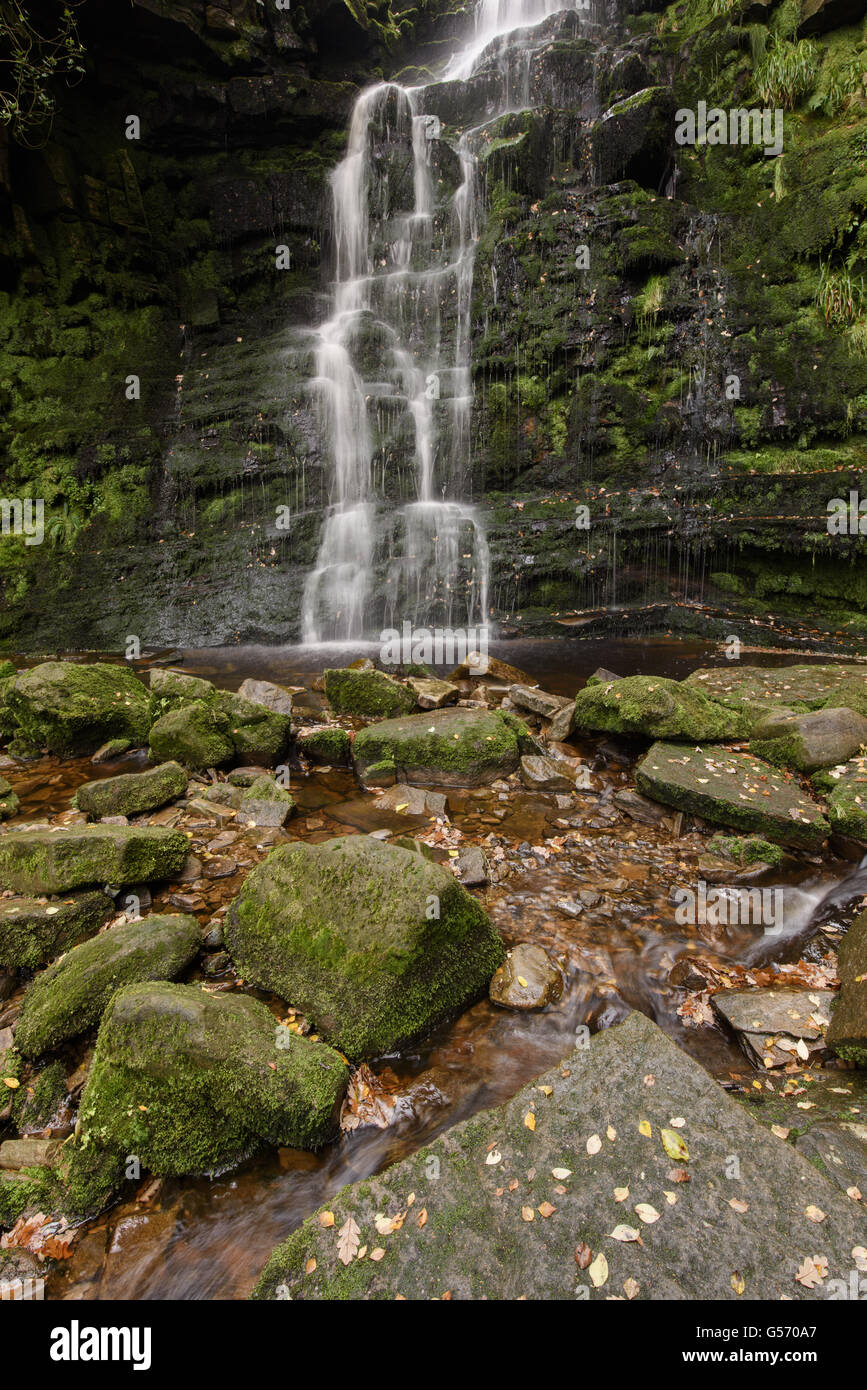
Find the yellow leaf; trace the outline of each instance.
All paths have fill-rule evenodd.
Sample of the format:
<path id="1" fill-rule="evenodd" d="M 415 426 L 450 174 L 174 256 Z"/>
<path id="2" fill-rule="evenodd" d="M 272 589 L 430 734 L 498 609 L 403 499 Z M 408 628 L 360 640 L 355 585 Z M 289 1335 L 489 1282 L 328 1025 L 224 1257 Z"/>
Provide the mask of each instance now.
<path id="1" fill-rule="evenodd" d="M 735 1271 L 732 1275 L 730 1280 L 731 1286 L 737 1295 L 743 1294 L 745 1287 L 745 1283 L 742 1277 L 738 1271 Z"/>
<path id="2" fill-rule="evenodd" d="M 315 1271 L 317 1264 L 316 1258 L 312 1257 L 305 1263 L 305 1273 L 310 1274 Z"/>
<path id="3" fill-rule="evenodd" d="M 423 1208 L 419 1214 L 417 1221 L 418 1228 L 422 1228 L 426 1225 L 428 1218 L 426 1208 Z"/>
<path id="4" fill-rule="evenodd" d="M 614 1190 L 614 1200 L 619 1203 L 625 1201 L 629 1195 L 629 1188 L 628 1187 L 616 1187 Z"/>
<path id="5" fill-rule="evenodd" d="M 524 977 L 520 975 L 516 977 L 519 985 L 523 987 L 528 987 L 528 982 Z"/>
<path id="6" fill-rule="evenodd" d="M 689 1151 L 683 1139 L 673 1130 L 665 1128 L 661 1132 L 661 1139 L 664 1150 L 670 1159 L 682 1162 L 689 1162 Z"/>
<path id="7" fill-rule="evenodd" d="M 400 812 L 406 809 L 409 803 L 400 803 L 394 807 L 396 812 Z"/>
<path id="8" fill-rule="evenodd" d="M 5 1077 L 3 1079 L 5 1084 L 9 1089 L 14 1090 L 19 1088 L 20 1083 L 15 1077 Z"/>
<path id="9" fill-rule="evenodd" d="M 642 1120 L 639 1124 L 638 1128 L 640 1133 L 645 1137 L 651 1137 L 652 1132 L 650 1123 L 646 1120 Z"/>
<path id="10" fill-rule="evenodd" d="M 335 1220 L 333 1212 L 329 1211 L 324 1211 L 319 1214 L 319 1222 L 322 1227 L 326 1228 L 331 1227 L 335 1224 Z"/>
<path id="11" fill-rule="evenodd" d="M 634 1209 L 636 1213 L 645 1224 L 652 1224 L 660 1219 L 660 1214 L 652 1205 L 645 1203 L 638 1203 Z"/>
<path id="12" fill-rule="evenodd" d="M 535 1215 L 533 1208 L 525 1205 L 521 1210 L 522 1219 L 526 1222 L 533 1222 Z"/>
<path id="13" fill-rule="evenodd" d="M 546 1201 L 544 1201 L 537 1209 L 540 1215 L 545 1219 L 547 1219 L 555 1213 L 556 1209 L 553 1205 Z"/>
<path id="14" fill-rule="evenodd" d="M 622 1224 L 618 1224 L 611 1233 L 611 1238 L 620 1242 L 632 1242 L 640 1239 L 640 1233 L 638 1229 Z"/>
<path id="15" fill-rule="evenodd" d="M 586 1142 L 586 1152 L 591 1156 L 599 1152 L 602 1146 L 602 1141 L 598 1134 L 592 1134 Z"/>
<path id="16" fill-rule="evenodd" d="M 547 1097 L 550 1097 L 553 1093 L 553 1087 L 545 1085 L 541 1085 L 536 1088 L 543 1094 Z"/>
<path id="17" fill-rule="evenodd" d="M 610 1125 L 606 1128 L 606 1136 L 610 1142 L 614 1142 L 616 1140 L 617 1134 L 616 1130 Z"/>
<path id="18" fill-rule="evenodd" d="M 588 1275 L 594 1287 L 598 1288 L 603 1286 L 607 1281 L 609 1274 L 609 1269 L 607 1260 L 604 1254 L 599 1253 L 588 1268 Z"/>
<path id="19" fill-rule="evenodd" d="M 370 1254 L 370 1259 L 376 1262 L 380 1261 L 386 1253 L 383 1247 L 376 1247 Z"/>
<path id="20" fill-rule="evenodd" d="M 804 1213 L 809 1221 L 819 1224 L 826 1219 L 826 1213 L 814 1205 L 808 1205 L 805 1209 Z"/>
<path id="21" fill-rule="evenodd" d="M 533 1112 L 529 1112 L 525 1115 L 523 1123 L 530 1131 L 535 1131 L 535 1117 Z"/>

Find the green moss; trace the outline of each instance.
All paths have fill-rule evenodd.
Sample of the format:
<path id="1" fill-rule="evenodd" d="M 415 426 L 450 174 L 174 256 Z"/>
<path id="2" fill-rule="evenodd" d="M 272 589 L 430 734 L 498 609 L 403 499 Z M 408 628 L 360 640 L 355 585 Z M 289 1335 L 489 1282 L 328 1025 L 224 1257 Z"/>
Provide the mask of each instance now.
<path id="1" fill-rule="evenodd" d="M 785 852 L 781 847 L 755 836 L 742 837 L 732 837 L 717 833 L 710 840 L 708 848 L 711 853 L 729 858 L 742 865 L 749 865 L 757 863 L 765 863 L 771 866 L 778 866 L 785 857 Z"/>
<path id="2" fill-rule="evenodd" d="M 145 772 L 128 774 L 82 784 L 77 790 L 73 804 L 93 818 L 121 815 L 127 816 L 155 809 L 182 796 L 187 789 L 187 774 L 177 762 L 167 762 Z"/>
<path id="3" fill-rule="evenodd" d="M 348 733 L 345 729 L 335 727 L 310 730 L 297 738 L 298 746 L 301 752 L 315 761 L 338 764 L 349 761 L 351 751 L 351 741 Z"/>
<path id="4" fill-rule="evenodd" d="M 127 667 L 104 664 L 82 665 L 69 662 L 47 662 L 20 673 L 4 691 L 4 705 L 14 718 L 17 738 L 36 748 L 63 754 L 93 751 L 108 738 L 119 736 L 140 743 L 148 736 L 147 692 L 135 674 Z"/>
<path id="5" fill-rule="evenodd" d="M 576 697 L 573 727 L 601 731 L 642 734 L 649 737 L 683 738 L 699 741 L 712 741 L 736 737 L 747 731 L 744 721 L 715 701 L 707 698 L 702 691 L 668 679 L 637 676 L 586 687 Z"/>
<path id="6" fill-rule="evenodd" d="M 42 1069 L 15 1092 L 13 1103 L 12 1118 L 19 1132 L 23 1134 L 49 1128 L 68 1094 L 66 1065 L 60 1061 L 55 1061 Z"/>
<path id="7" fill-rule="evenodd" d="M 116 887 L 129 883 L 146 882 L 169 877 L 180 870 L 188 851 L 187 837 L 180 831 L 163 827 L 128 827 L 100 824 L 89 826 L 71 826 L 53 830 L 23 831 L 0 838 L 0 870 L 7 885 L 21 893 L 56 893 L 91 884 L 111 884 Z"/>
<path id="8" fill-rule="evenodd" d="M 156 761 L 167 761 L 179 763 L 190 769 L 201 769 L 224 764 L 234 756 L 235 748 L 229 733 L 230 720 L 227 714 L 205 700 L 196 700 L 170 710 L 155 722 L 150 730 L 149 743 L 151 757 Z"/>
<path id="9" fill-rule="evenodd" d="M 457 785 L 476 785 L 514 770 L 518 763 L 520 730 L 529 738 L 526 728 L 519 719 L 515 728 L 508 716 L 498 711 L 477 711 L 445 709 L 374 724 L 358 733 L 353 743 L 353 758 L 362 776 L 375 765 L 383 762 L 395 765 L 408 780 Z"/>
<path id="10" fill-rule="evenodd" d="M 324 671 L 325 693 L 335 712 L 366 717 L 389 717 L 402 712 L 409 712 L 415 705 L 414 694 L 385 673 L 378 671 L 362 671 L 347 669 L 328 669 Z"/>
<path id="11" fill-rule="evenodd" d="M 98 891 L 73 895 L 73 899 L 41 901 L 31 898 L 0 899 L 0 967 L 34 969 L 46 961 L 60 954 L 97 930 L 111 914 L 112 902 L 104 893 Z"/>

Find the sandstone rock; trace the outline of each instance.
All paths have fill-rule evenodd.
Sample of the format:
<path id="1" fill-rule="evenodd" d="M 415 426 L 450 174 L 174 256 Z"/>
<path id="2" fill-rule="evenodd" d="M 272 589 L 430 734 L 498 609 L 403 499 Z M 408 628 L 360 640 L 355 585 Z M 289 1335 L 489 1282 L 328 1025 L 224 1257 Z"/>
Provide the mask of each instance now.
<path id="1" fill-rule="evenodd" d="M 562 973 L 542 948 L 531 944 L 521 943 L 510 950 L 504 963 L 495 973 L 490 982 L 489 995 L 492 1002 L 503 1007 L 521 1010 L 541 1009 L 560 998 L 563 987 Z"/>

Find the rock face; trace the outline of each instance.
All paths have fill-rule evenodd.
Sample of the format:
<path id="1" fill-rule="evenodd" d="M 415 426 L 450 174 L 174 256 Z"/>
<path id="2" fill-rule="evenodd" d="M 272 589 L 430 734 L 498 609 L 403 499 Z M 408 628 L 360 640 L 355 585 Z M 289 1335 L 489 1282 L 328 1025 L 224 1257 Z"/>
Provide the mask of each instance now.
<path id="1" fill-rule="evenodd" d="M 818 806 L 802 794 L 794 782 L 788 781 L 772 766 L 746 754 L 721 751 L 703 754 L 686 745 L 656 743 L 635 770 L 638 791 L 653 799 L 716 823 L 761 836 L 774 842 L 809 848 L 821 846 L 829 832 L 829 827 Z"/>
<path id="2" fill-rule="evenodd" d="M 322 1228 L 315 1212 L 273 1253 L 253 1294 L 254 1299 L 412 1298 L 574 1300 L 579 1285 L 590 1302 L 624 1294 L 627 1279 L 639 1284 L 638 1297 L 657 1300 L 737 1300 L 731 1277 L 737 1271 L 745 1283 L 742 1299 L 826 1299 L 828 1286 L 807 1289 L 794 1278 L 803 1260 L 816 1251 L 816 1228 L 803 1213 L 811 1203 L 825 1211 L 821 1246 L 829 1264 L 829 1278 L 848 1278 L 854 1245 L 863 1245 L 863 1214 L 791 1146 L 761 1127 L 648 1019 L 634 1013 L 519 1093 L 508 1105 L 479 1113 L 385 1173 L 344 1189 L 328 1202 L 335 1228 Z M 385 1249 L 385 1257 L 340 1264 L 335 1233 L 351 1215 L 359 1227 L 361 1245 Z M 423 1227 L 409 1214 L 398 1229 L 382 1236 L 374 1219 L 404 1214 L 409 1191 L 428 1215 Z M 713 1259 L 696 1259 L 696 1232 L 713 1231 Z M 611 1238 L 621 1223 L 641 1232 L 642 1245 Z M 590 1247 L 594 1263 L 581 1271 L 573 1253 L 580 1241 Z M 740 1182 L 725 1178 L 729 1155 L 740 1156 Z M 646 1225 L 634 1211 L 638 1203 L 652 1207 L 660 1218 Z M 748 1211 L 739 1214 L 728 1202 L 738 1196 L 748 1198 Z M 614 1188 L 629 1188 L 625 1202 L 614 1201 Z M 670 1129 L 671 1117 L 684 1117 L 683 1127 Z M 596 1134 L 601 1142 L 588 1153 L 587 1141 Z M 560 1167 L 570 1172 L 559 1181 L 551 1173 Z M 529 1112 L 536 1118 L 532 1132 L 524 1122 Z M 670 1205 L 664 1191 L 674 1191 L 678 1200 Z"/>
<path id="3" fill-rule="evenodd" d="M 503 1007 L 520 1010 L 530 1010 L 541 1009 L 560 998 L 563 987 L 562 973 L 541 948 L 532 944 L 522 943 L 509 950 L 505 961 L 494 974 L 489 987 L 489 996 L 492 1002 Z"/>
<path id="4" fill-rule="evenodd" d="M 791 990 L 766 988 L 743 990 L 722 990 L 712 996 L 711 1003 L 716 1013 L 733 1029 L 750 1060 L 759 1067 L 766 1069 L 791 1063 L 799 1056 L 805 1061 L 815 1053 L 824 1053 L 823 1030 L 827 1025 L 833 993 L 827 990 Z"/>
<path id="5" fill-rule="evenodd" d="M 496 711 L 446 709 L 377 723 L 358 733 L 353 744 L 353 755 L 356 767 L 363 781 L 366 770 L 377 764 L 391 764 L 399 779 L 417 785 L 474 786 L 490 782 L 515 770 L 518 764 L 521 738 L 529 735 L 519 720 Z"/>
<path id="6" fill-rule="evenodd" d="M 180 870 L 188 850 L 186 835 L 177 830 L 160 827 L 125 827 L 109 825 L 63 827 L 59 829 L 11 833 L 0 838 L 0 881 L 17 892 L 37 894 L 62 892 L 86 885 L 101 884 L 124 885 L 168 878 Z"/>
<path id="7" fill-rule="evenodd" d="M 133 672 L 126 667 L 99 663 L 87 665 L 68 662 L 45 662 L 17 675 L 4 692 L 4 702 L 14 721 L 16 741 L 35 749 L 46 748 L 52 753 L 64 754 L 93 752 L 100 744 L 113 737 L 125 737 L 136 743 L 145 742 L 148 729 L 148 697 L 146 688 Z"/>
<path id="8" fill-rule="evenodd" d="M 187 787 L 187 773 L 177 762 L 168 762 L 144 772 L 127 774 L 86 783 L 78 788 L 75 798 L 75 805 L 94 819 L 112 815 L 131 815 L 158 808 L 184 794 Z"/>
<path id="9" fill-rule="evenodd" d="M 750 745 L 750 752 L 778 766 L 789 767 L 809 773 L 845 762 L 867 744 L 867 718 L 853 710 L 842 708 L 827 708 L 806 714 L 774 716 L 773 712 L 759 722 Z"/>
<path id="10" fill-rule="evenodd" d="M 867 757 L 859 756 L 851 759 L 845 764 L 816 773 L 812 779 L 813 786 L 828 796 L 830 824 L 833 830 L 867 843 Z"/>
<path id="11" fill-rule="evenodd" d="M 841 982 L 841 990 L 832 1010 L 830 1025 L 826 1034 L 826 1042 L 838 1055 L 863 1067 L 867 1067 L 867 913 L 863 913 L 851 926 L 841 942 L 838 954 L 838 971 Z"/>
<path id="12" fill-rule="evenodd" d="M 291 715 L 292 711 L 292 693 L 285 688 L 268 681 L 252 679 L 245 679 L 239 687 L 238 692 L 239 696 L 252 702 L 263 706 L 278 714 Z"/>
<path id="13" fill-rule="evenodd" d="M 71 899 L 54 902 L 41 902 L 31 898 L 0 899 L 0 967 L 34 969 L 94 933 L 110 917 L 112 910 L 112 900 L 101 890 L 76 894 Z"/>
<path id="14" fill-rule="evenodd" d="M 682 738 L 699 741 L 721 740 L 737 736 L 746 730 L 743 719 L 706 696 L 703 691 L 669 679 L 641 676 L 634 676 L 607 683 L 587 686 L 576 697 L 572 722 L 573 729 L 639 734 L 655 738 Z"/>
<path id="15" fill-rule="evenodd" d="M 346 1065 L 331 1048 L 281 1030 L 264 1004 L 244 995 L 209 995 L 196 986 L 138 983 L 118 991 L 104 1017 L 80 1113 L 84 1140 L 83 1157 L 91 1150 L 106 1152 L 119 1160 L 134 1152 L 147 1170 L 159 1174 L 202 1173 L 225 1167 L 265 1144 L 313 1149 L 333 1136 L 349 1074 Z"/>
<path id="16" fill-rule="evenodd" d="M 407 680 L 407 686 L 414 693 L 416 702 L 419 708 L 426 710 L 439 708 L 456 702 L 461 694 L 458 687 L 450 682 L 434 679 L 412 677 Z"/>
<path id="17" fill-rule="evenodd" d="M 375 670 L 354 670 L 350 668 L 324 670 L 325 692 L 334 712 L 374 718 L 387 718 L 404 712 L 408 713 L 415 705 L 415 696 L 412 690 L 407 689 L 386 673 Z"/>
<path id="18" fill-rule="evenodd" d="M 364 836 L 349 836 L 317 844 L 297 843 L 278 847 L 249 876 L 226 918 L 225 941 L 238 969 L 246 979 L 276 993 L 315 1020 L 316 1031 L 352 1058 L 376 1056 L 426 1032 L 441 1018 L 477 998 L 504 957 L 503 948 L 484 911 L 448 871 L 420 854 Z"/>
<path id="19" fill-rule="evenodd" d="M 132 982 L 174 979 L 195 957 L 201 943 L 197 920 L 191 916 L 154 915 L 116 926 L 70 950 L 63 958 L 35 978 L 25 994 L 15 1038 L 16 1045 L 25 1057 L 37 1056 L 97 1023 L 116 989 Z"/>
<path id="20" fill-rule="evenodd" d="M 552 758 L 530 755 L 521 758 L 520 771 L 521 779 L 526 789 L 542 792 L 575 791 L 576 777 L 566 775 L 566 765 Z"/>

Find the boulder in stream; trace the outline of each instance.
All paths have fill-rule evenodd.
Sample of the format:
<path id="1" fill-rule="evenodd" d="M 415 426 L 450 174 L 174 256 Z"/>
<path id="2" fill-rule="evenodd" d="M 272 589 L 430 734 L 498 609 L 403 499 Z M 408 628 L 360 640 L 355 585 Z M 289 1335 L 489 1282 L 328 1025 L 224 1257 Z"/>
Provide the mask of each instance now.
<path id="1" fill-rule="evenodd" d="M 828 796 L 830 826 L 836 832 L 867 844 L 867 755 L 858 755 L 845 763 L 816 773 L 811 780 L 816 789 Z"/>
<path id="2" fill-rule="evenodd" d="M 187 788 L 187 772 L 176 762 L 170 761 L 142 772 L 125 774 L 84 783 L 77 789 L 73 804 L 94 819 L 108 816 L 123 815 L 127 816 L 156 809 L 184 795 Z"/>
<path id="3" fill-rule="evenodd" d="M 202 940 L 196 917 L 189 915 L 153 915 L 117 925 L 79 945 L 34 979 L 25 993 L 15 1037 L 16 1048 L 26 1057 L 37 1056 L 96 1024 L 118 986 L 142 980 L 171 980 L 195 958 Z"/>
<path id="4" fill-rule="evenodd" d="M 650 1020 L 634 1012 L 622 1024 L 604 1031 L 502 1106 L 478 1112 L 405 1160 L 328 1198 L 335 1228 L 323 1227 L 316 1211 L 271 1255 L 253 1294 L 256 1300 L 404 1299 L 573 1300 L 603 1301 L 612 1296 L 659 1300 L 826 1299 L 830 1279 L 849 1279 L 853 1247 L 864 1244 L 864 1213 L 790 1145 L 763 1127 Z M 352 1216 L 367 1258 L 341 1264 L 335 1234 Z M 830 1268 L 822 1285 L 810 1289 L 796 1279 L 800 1266 L 821 1247 Z M 825 1212 L 820 1243 L 804 1209 L 813 1204 Z M 740 1182 L 725 1177 L 732 1153 L 740 1158 Z M 591 1262 L 575 1263 L 577 1245 L 588 1246 Z M 618 1187 L 628 1187 L 628 1198 L 619 1205 L 612 1196 Z M 731 1197 L 747 1197 L 747 1211 L 733 1209 Z M 625 1225 L 636 1234 L 623 1240 L 612 1233 Z"/>
<path id="5" fill-rule="evenodd" d="M 706 696 L 703 691 L 673 680 L 659 677 L 633 676 L 603 684 L 587 685 L 576 697 L 572 722 L 573 729 L 643 735 L 654 738 L 682 738 L 692 741 L 719 741 L 738 736 L 748 729 L 743 717 Z"/>
<path id="6" fill-rule="evenodd" d="M 94 933 L 107 921 L 113 910 L 112 900 L 103 892 L 96 890 L 67 895 L 64 899 L 37 899 L 25 897 L 0 899 L 0 967 L 34 969 Z"/>
<path id="7" fill-rule="evenodd" d="M 483 909 L 446 868 L 413 851 L 360 834 L 318 843 L 292 843 L 278 847 L 250 873 L 225 920 L 225 942 L 242 977 L 275 993 L 310 1017 L 319 1033 L 352 1058 L 377 1056 L 427 1032 L 436 1022 L 479 997 L 504 957 L 503 947 Z"/>
<path id="8" fill-rule="evenodd" d="M 521 943 L 509 950 L 505 961 L 495 973 L 490 982 L 489 995 L 492 1002 L 502 1007 L 519 1010 L 535 1010 L 544 1008 L 561 997 L 563 988 L 563 977 L 560 969 L 542 948 L 530 943 Z"/>
<path id="9" fill-rule="evenodd" d="M 60 893 L 82 886 L 111 884 L 117 887 L 128 884 L 149 882 L 169 878 L 181 869 L 188 850 L 187 838 L 180 830 L 157 826 L 123 826 L 98 824 L 62 826 L 44 830 L 12 832 L 0 837 L 0 881 L 17 892 L 28 894 Z"/>
<path id="10" fill-rule="evenodd" d="M 243 791 L 237 817 L 251 826 L 276 827 L 282 826 L 296 809 L 296 804 L 289 791 L 278 785 L 273 778 L 262 775 Z"/>
<path id="11" fill-rule="evenodd" d="M 367 769 L 378 763 L 392 764 L 399 779 L 415 785 L 475 786 L 491 782 L 517 769 L 522 741 L 531 738 L 523 723 L 515 717 L 496 711 L 450 708 L 376 723 L 358 733 L 353 743 L 353 755 L 357 771 L 364 782 Z M 534 751 L 531 743 L 526 751 Z"/>
<path id="12" fill-rule="evenodd" d="M 92 753 L 109 738 L 127 738 L 136 744 L 146 741 L 149 722 L 147 688 L 127 666 L 104 663 L 84 664 L 51 660 L 16 674 L 3 689 L 4 708 L 14 722 L 16 745 L 36 751 L 43 748 L 54 754 Z"/>
<path id="13" fill-rule="evenodd" d="M 416 700 L 414 692 L 402 685 L 390 675 L 376 670 L 354 670 L 350 668 L 326 669 L 324 673 L 325 692 L 334 712 L 372 718 L 387 718 L 402 713 L 407 713 L 415 706 Z"/>
<path id="14" fill-rule="evenodd" d="M 845 762 L 867 744 L 867 718 L 855 711 L 845 708 L 826 708 L 804 714 L 783 713 L 776 715 L 773 711 L 758 721 L 750 743 L 750 751 L 775 765 L 809 773 Z"/>
<path id="15" fill-rule="evenodd" d="M 845 705 L 867 716 L 867 675 L 864 668 L 850 664 L 805 664 L 771 667 L 753 667 L 734 663 L 725 667 L 697 669 L 686 678 L 684 686 L 701 690 L 712 699 L 745 714 L 753 726 L 775 708 L 787 708 L 794 713 Z"/>
<path id="16" fill-rule="evenodd" d="M 774 842 L 810 849 L 820 847 L 831 829 L 817 804 L 803 794 L 795 781 L 749 754 L 719 750 L 704 752 L 687 745 L 660 742 L 653 745 L 636 769 L 635 778 L 639 792 L 655 800 L 717 823 L 760 836 Z"/>

